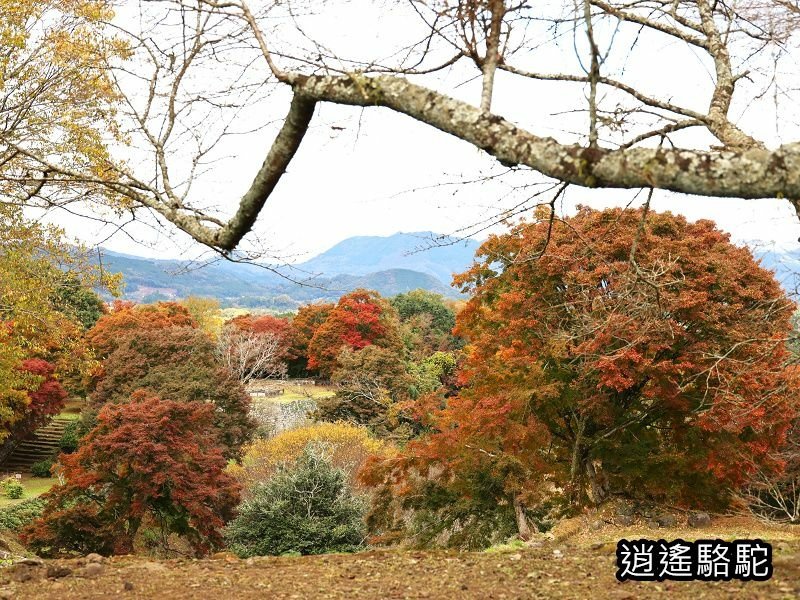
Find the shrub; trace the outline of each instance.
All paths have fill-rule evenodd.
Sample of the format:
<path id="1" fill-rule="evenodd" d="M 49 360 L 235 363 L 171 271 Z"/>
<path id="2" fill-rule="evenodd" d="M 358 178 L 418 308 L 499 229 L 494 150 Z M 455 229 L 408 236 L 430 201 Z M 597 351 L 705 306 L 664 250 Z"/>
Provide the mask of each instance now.
<path id="1" fill-rule="evenodd" d="M 62 452 L 67 453 L 72 453 L 76 451 L 78 447 L 78 443 L 81 436 L 81 423 L 78 421 L 71 421 L 66 427 L 59 442 L 59 446 Z"/>
<path id="2" fill-rule="evenodd" d="M 51 477 L 52 473 L 53 461 L 52 459 L 47 459 L 32 464 L 30 468 L 30 472 L 34 477 L 47 478 Z"/>
<path id="3" fill-rule="evenodd" d="M 797 419 L 787 433 L 785 444 L 771 456 L 777 464 L 782 465 L 782 469 L 774 470 L 756 465 L 747 486 L 742 490 L 742 498 L 755 516 L 767 521 L 796 524 L 800 524 L 800 419 Z"/>
<path id="4" fill-rule="evenodd" d="M 24 489 L 23 485 L 14 479 L 9 478 L 5 481 L 4 486 L 5 494 L 7 498 L 12 499 L 18 499 L 22 497 L 24 493 Z"/>
<path id="5" fill-rule="evenodd" d="M 0 529 L 6 529 L 16 531 L 25 526 L 37 518 L 41 516 L 45 505 L 45 501 L 38 497 L 28 499 L 18 504 L 0 509 Z"/>
<path id="6" fill-rule="evenodd" d="M 243 488 L 248 489 L 269 479 L 283 463 L 293 463 L 299 459 L 310 444 L 315 446 L 318 451 L 324 452 L 332 465 L 344 472 L 348 482 L 353 483 L 357 472 L 369 455 L 388 456 L 389 446 L 381 441 L 373 438 L 365 427 L 341 423 L 320 423 L 284 432 L 270 439 L 258 440 L 245 447 L 241 465 L 232 465 L 227 469 L 239 481 Z"/>
<path id="7" fill-rule="evenodd" d="M 281 467 L 268 482 L 256 487 L 252 498 L 240 505 L 238 516 L 226 527 L 225 537 L 232 551 L 241 557 L 295 553 L 305 555 L 332 552 L 353 552 L 362 548 L 365 532 L 364 520 L 365 502 L 351 493 L 347 485 L 345 472 L 333 466 L 327 457 L 308 448 L 294 464 Z"/>

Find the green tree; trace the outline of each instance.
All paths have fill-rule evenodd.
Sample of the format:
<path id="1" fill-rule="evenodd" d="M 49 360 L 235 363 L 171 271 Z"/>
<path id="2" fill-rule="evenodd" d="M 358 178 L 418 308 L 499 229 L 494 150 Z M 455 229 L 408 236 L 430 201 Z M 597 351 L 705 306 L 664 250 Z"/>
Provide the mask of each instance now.
<path id="1" fill-rule="evenodd" d="M 255 488 L 251 499 L 245 501 L 238 509 L 238 516 L 226 527 L 225 538 L 231 549 L 241 557 L 298 553 L 304 555 L 334 552 L 353 552 L 362 548 L 365 537 L 364 514 L 365 502 L 351 493 L 345 473 L 333 467 L 328 459 L 318 450 L 308 448 L 294 464 L 285 465 L 266 482 Z"/>
<path id="2" fill-rule="evenodd" d="M 401 322 L 405 322 L 417 315 L 430 315 L 430 328 L 434 331 L 441 334 L 450 334 L 455 326 L 456 321 L 454 312 L 445 302 L 444 298 L 440 294 L 420 289 L 400 294 L 391 298 L 390 302 L 398 312 Z"/>
<path id="3" fill-rule="evenodd" d="M 96 292 L 88 288 L 74 275 L 67 274 L 57 288 L 52 299 L 54 305 L 57 309 L 77 322 L 86 330 L 91 329 L 106 312 L 105 304 Z"/>
<path id="4" fill-rule="evenodd" d="M 341 421 L 365 425 L 379 437 L 393 437 L 408 438 L 411 433 L 407 419 L 403 416 L 402 403 L 408 399 L 413 383 L 400 354 L 396 351 L 372 345 L 356 351 L 346 348 L 342 348 L 337 362 L 338 366 L 331 379 L 337 390 L 333 397 L 318 399 L 315 415 L 317 419 L 334 422 Z"/>

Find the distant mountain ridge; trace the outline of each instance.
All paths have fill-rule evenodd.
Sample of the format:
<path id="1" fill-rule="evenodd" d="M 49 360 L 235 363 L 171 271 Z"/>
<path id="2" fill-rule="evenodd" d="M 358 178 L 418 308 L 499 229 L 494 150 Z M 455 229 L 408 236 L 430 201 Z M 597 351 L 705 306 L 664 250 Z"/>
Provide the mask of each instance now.
<path id="1" fill-rule="evenodd" d="M 460 240 L 427 232 L 399 233 L 389 236 L 358 236 L 345 239 L 320 255 L 297 265 L 301 269 L 330 276 L 346 274 L 355 275 L 366 275 L 375 272 L 400 268 L 426 273 L 449 285 L 453 274 L 464 271 L 471 263 L 480 242 L 470 239 Z"/>
<path id="2" fill-rule="evenodd" d="M 464 271 L 470 266 L 479 243 L 473 240 L 456 240 L 428 232 L 394 234 L 390 236 L 361 236 L 346 239 L 314 258 L 289 267 L 220 261 L 202 266 L 188 261 L 169 259 L 153 259 L 104 250 L 102 259 L 105 270 L 122 273 L 125 283 L 124 298 L 143 302 L 199 296 L 218 298 L 223 305 L 282 310 L 292 309 L 304 303 L 322 300 L 335 300 L 345 292 L 361 287 L 373 289 L 386 296 L 421 288 L 450 297 L 459 297 L 459 292 L 449 285 L 453 274 Z"/>
<path id="3" fill-rule="evenodd" d="M 150 301 L 200 296 L 217 298 L 225 306 L 290 310 L 302 304 L 315 301 L 334 301 L 347 291 L 361 287 L 375 290 L 386 296 L 421 288 L 453 298 L 461 297 L 459 292 L 450 286 L 452 274 L 463 272 L 472 264 L 479 242 L 472 240 L 457 240 L 439 236 L 431 232 L 397 233 L 390 236 L 359 236 L 346 239 L 317 256 L 288 268 L 222 261 L 200 267 L 188 261 L 144 258 L 105 250 L 102 255 L 105 270 L 122 273 L 126 284 L 124 298 L 140 301 Z M 764 267 L 773 271 L 783 288 L 790 294 L 796 293 L 800 280 L 800 249 L 765 248 L 752 242 L 753 253 Z M 273 272 L 277 267 L 286 277 Z M 287 277 L 305 284 L 293 283 Z"/>
<path id="4" fill-rule="evenodd" d="M 777 280 L 781 285 L 785 291 L 791 295 L 796 295 L 800 287 L 800 248 L 788 249 L 782 249 L 774 248 L 767 250 L 757 248 L 753 250 L 754 255 L 759 259 L 762 266 L 774 272 Z"/>

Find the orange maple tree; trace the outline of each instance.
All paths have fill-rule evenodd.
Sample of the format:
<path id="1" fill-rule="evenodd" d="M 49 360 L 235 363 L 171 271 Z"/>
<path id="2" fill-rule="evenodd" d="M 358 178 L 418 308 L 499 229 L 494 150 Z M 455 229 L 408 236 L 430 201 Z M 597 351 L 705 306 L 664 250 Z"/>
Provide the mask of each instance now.
<path id="1" fill-rule="evenodd" d="M 310 304 L 301 306 L 291 322 L 291 327 L 289 337 L 289 345 L 287 356 L 290 374 L 301 375 L 309 372 L 308 363 L 309 346 L 317 330 L 327 319 L 336 304 L 330 303 L 321 303 L 317 304 Z"/>
<path id="2" fill-rule="evenodd" d="M 402 345 L 399 335 L 399 323 L 397 314 L 393 307 L 376 292 L 360 289 L 342 296 L 325 321 L 316 331 L 308 346 L 308 368 L 318 370 L 322 375 L 330 376 L 338 365 L 338 357 L 342 349 L 358 350 L 374 344 L 384 348 L 396 348 L 399 353 Z"/>
<path id="3" fill-rule="evenodd" d="M 189 312 L 183 305 L 173 302 L 163 302 L 139 305 L 128 301 L 115 301 L 110 312 L 102 316 L 93 327 L 87 333 L 87 338 L 99 358 L 106 358 L 117 346 L 117 338 L 125 332 L 164 329 L 168 327 L 198 327 Z"/>
<path id="4" fill-rule="evenodd" d="M 619 209 L 600 211 L 581 208 L 575 217 L 520 224 L 482 244 L 475 266 L 455 280 L 473 296 L 458 317 L 456 332 L 469 341 L 459 379 L 463 387 L 455 398 L 433 395 L 418 403 L 417 414 L 430 433 L 409 445 L 401 458 L 375 465 L 366 475 L 374 482 L 388 482 L 400 497 L 419 498 L 419 489 L 438 485 L 438 497 L 477 505 L 488 502 L 506 509 L 524 534 L 527 515 L 546 498 L 562 497 L 568 508 L 604 501 L 610 494 L 687 505 L 712 505 L 726 502 L 726 491 L 745 482 L 749 465 L 769 463 L 769 453 L 784 442 L 787 428 L 799 409 L 795 373 L 786 367 L 790 317 L 794 308 L 770 272 L 760 267 L 748 249 L 736 246 L 708 220 L 692 223 L 672 214 Z"/>

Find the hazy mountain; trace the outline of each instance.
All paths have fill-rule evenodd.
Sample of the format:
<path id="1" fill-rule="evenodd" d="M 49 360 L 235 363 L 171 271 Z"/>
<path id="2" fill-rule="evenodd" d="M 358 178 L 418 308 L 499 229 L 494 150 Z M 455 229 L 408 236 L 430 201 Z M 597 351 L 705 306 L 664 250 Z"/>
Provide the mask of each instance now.
<path id="1" fill-rule="evenodd" d="M 463 272 L 472 262 L 478 243 L 472 240 L 451 242 L 447 245 L 430 248 L 431 241 L 439 236 L 429 232 L 399 233 L 388 237 L 366 236 L 348 238 L 318 256 L 297 265 L 295 269 L 280 269 L 293 280 L 306 281 L 306 286 L 294 283 L 262 266 L 221 261 L 203 266 L 179 260 L 160 260 L 104 251 L 103 265 L 107 270 L 123 273 L 126 284 L 125 297 L 139 301 L 184 298 L 191 295 L 216 297 L 226 306 L 260 307 L 284 310 L 317 300 L 335 300 L 347 291 L 361 287 L 376 290 L 386 296 L 420 288 L 458 298 L 458 292 L 449 285 L 453 273 Z M 794 292 L 800 281 L 800 249 L 764 248 L 752 243 L 755 255 L 763 266 L 774 271 L 778 280 L 787 292 Z"/>
<path id="2" fill-rule="evenodd" d="M 438 236 L 432 233 L 413 233 L 382 237 L 372 236 L 347 239 L 322 254 L 291 269 L 281 268 L 281 272 L 297 281 L 305 281 L 306 285 L 294 283 L 263 266 L 222 261 L 204 265 L 178 260 L 151 259 L 104 250 L 103 265 L 106 270 L 122 273 L 126 284 L 124 298 L 140 301 L 178 299 L 193 295 L 218 298 L 224 305 L 288 309 L 316 300 L 334 300 L 347 291 L 361 287 L 376 290 L 386 296 L 420 288 L 457 298 L 458 292 L 449 286 L 452 274 L 464 270 L 471 264 L 477 244 L 473 241 L 452 243 L 446 246 L 417 251 Z"/>
<path id="3" fill-rule="evenodd" d="M 343 274 L 361 275 L 393 269 L 405 269 L 430 274 L 448 286 L 451 282 L 452 275 L 463 271 L 471 264 L 479 243 L 473 239 L 461 240 L 440 236 L 431 232 L 418 232 L 416 233 L 398 233 L 387 237 L 371 236 L 352 237 L 344 240 L 318 256 L 298 265 L 302 269 L 330 276 Z"/>
<path id="4" fill-rule="evenodd" d="M 762 266 L 771 270 L 775 273 L 776 278 L 784 289 L 790 294 L 794 294 L 800 287 L 800 248 L 788 249 L 773 248 L 769 250 L 763 250 L 755 249 L 754 254 L 761 262 Z"/>

